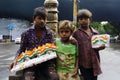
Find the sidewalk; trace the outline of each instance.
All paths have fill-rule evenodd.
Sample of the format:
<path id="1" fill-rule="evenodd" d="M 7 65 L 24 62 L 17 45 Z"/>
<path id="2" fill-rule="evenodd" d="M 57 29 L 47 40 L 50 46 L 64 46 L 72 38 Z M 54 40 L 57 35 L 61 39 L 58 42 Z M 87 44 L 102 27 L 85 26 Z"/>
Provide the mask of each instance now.
<path id="1" fill-rule="evenodd" d="M 101 61 L 102 72 L 104 72 L 99 76 L 98 80 L 120 80 L 120 51 L 116 51 L 109 48 L 105 48 L 107 49 L 100 51 Z M 118 55 L 114 53 L 119 53 L 119 55 Z"/>
<path id="2" fill-rule="evenodd" d="M 120 49 L 119 51 L 117 50 L 112 50 L 111 48 L 107 48 L 104 50 L 100 51 L 101 61 L 102 72 L 103 72 L 100 76 L 99 74 L 98 80 L 120 80 Z M 7 74 L 5 75 L 9 74 L 8 69 L 5 69 L 3 73 L 2 71 L 2 74 Z M 2 79 L 0 79 L 1 80 L 9 80 L 8 77 L 9 76 L 7 76 L 3 78 L 2 76 Z"/>

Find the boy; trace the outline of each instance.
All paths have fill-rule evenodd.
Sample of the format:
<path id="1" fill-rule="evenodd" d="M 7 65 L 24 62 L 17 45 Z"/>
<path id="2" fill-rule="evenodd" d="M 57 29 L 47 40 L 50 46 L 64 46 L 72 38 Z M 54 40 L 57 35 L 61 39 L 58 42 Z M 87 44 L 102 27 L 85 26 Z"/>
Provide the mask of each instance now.
<path id="1" fill-rule="evenodd" d="M 58 46 L 57 51 L 58 58 L 57 59 L 57 71 L 59 75 L 59 79 L 62 80 L 80 80 L 79 76 L 78 75 L 78 59 L 77 46 L 77 42 L 76 45 L 71 44 L 71 42 L 70 37 L 73 32 L 75 27 L 70 21 L 66 20 L 65 20 L 60 22 L 58 31 L 59 33 L 60 39 L 56 39 L 56 45 Z"/>
<path id="2" fill-rule="evenodd" d="M 39 8 L 35 8 L 33 16 L 34 23 L 32 27 L 29 28 L 29 29 L 22 33 L 21 37 L 21 41 L 20 48 L 17 52 L 16 58 L 19 54 L 20 56 L 20 53 L 25 52 L 25 50 L 30 50 L 36 47 L 37 48 L 39 46 L 43 45 L 47 43 L 52 43 L 54 42 L 54 38 L 53 31 L 44 24 L 46 24 L 47 16 L 47 12 L 45 8 L 43 7 L 37 7 Z M 45 79 L 46 77 L 46 80 L 52 80 L 50 75 L 49 72 L 49 65 L 50 67 L 52 63 L 53 65 L 53 61 L 51 60 L 48 61 L 34 66 L 23 70 L 24 74 L 23 72 L 24 78 L 26 80 L 40 80 L 42 75 Z"/>
<path id="3" fill-rule="evenodd" d="M 105 47 L 105 45 L 101 45 L 99 48 L 93 49 L 91 45 L 91 39 L 92 35 L 98 34 L 99 33 L 95 30 L 89 25 L 92 17 L 92 13 L 88 10 L 86 9 L 82 9 L 78 11 L 77 17 L 77 21 L 80 25 L 80 28 L 73 33 L 73 37 L 78 41 L 78 45 L 79 59 L 79 67 L 82 75 L 84 79 L 85 80 L 97 80 L 97 77 L 100 73 L 101 75 L 100 61 L 99 52 L 97 51 L 104 49 Z"/>

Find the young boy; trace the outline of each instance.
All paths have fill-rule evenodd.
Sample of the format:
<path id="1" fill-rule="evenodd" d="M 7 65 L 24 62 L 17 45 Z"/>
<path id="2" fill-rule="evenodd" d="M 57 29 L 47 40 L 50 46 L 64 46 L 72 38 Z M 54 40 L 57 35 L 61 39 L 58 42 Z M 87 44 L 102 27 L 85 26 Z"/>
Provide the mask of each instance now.
<path id="1" fill-rule="evenodd" d="M 58 46 L 57 51 L 58 58 L 57 59 L 57 70 L 59 77 L 60 80 L 80 80 L 79 76 L 78 75 L 78 57 L 77 48 L 77 44 L 75 45 L 71 44 L 70 37 L 73 32 L 73 31 L 75 27 L 70 21 L 66 20 L 62 21 L 61 21 L 59 25 L 59 30 L 58 30 L 60 38 L 58 39 L 56 39 L 56 45 Z"/>
<path id="2" fill-rule="evenodd" d="M 91 45 L 91 39 L 92 35 L 98 34 L 98 32 L 91 27 L 90 28 L 90 24 L 89 26 L 91 20 L 92 14 L 89 10 L 85 9 L 82 9 L 78 11 L 77 18 L 77 22 L 80 24 L 80 28 L 73 33 L 73 37 L 78 41 L 78 45 L 79 59 L 79 67 L 81 71 L 82 77 L 83 75 L 84 80 L 97 80 L 97 76 L 101 73 L 100 62 L 99 52 L 97 51 L 104 49 L 105 47 L 105 45 L 100 46 L 99 48 L 93 49 Z"/>
<path id="3" fill-rule="evenodd" d="M 22 33 L 21 38 L 21 42 L 20 47 L 17 53 L 16 57 L 26 50 L 30 50 L 36 47 L 37 48 L 39 46 L 43 45 L 47 43 L 53 43 L 54 41 L 54 37 L 53 32 L 50 28 L 45 25 L 46 24 L 47 16 L 47 12 L 45 8 L 43 7 L 39 7 L 35 8 L 33 16 L 33 22 L 34 22 L 33 26 L 29 28 L 29 29 Z M 23 74 L 25 80 L 40 80 L 42 79 L 41 76 L 45 78 L 47 79 L 45 80 L 54 80 L 52 79 L 51 79 L 51 75 L 49 73 L 49 67 L 53 62 L 54 61 L 51 60 L 47 61 L 43 63 L 28 68 L 23 70 L 24 73 Z"/>

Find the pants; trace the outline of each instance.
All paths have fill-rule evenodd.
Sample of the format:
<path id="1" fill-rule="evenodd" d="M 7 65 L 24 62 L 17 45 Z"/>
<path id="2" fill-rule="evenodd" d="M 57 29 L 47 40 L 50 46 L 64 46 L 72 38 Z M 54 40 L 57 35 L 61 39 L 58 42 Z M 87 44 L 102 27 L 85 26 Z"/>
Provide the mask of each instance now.
<path id="1" fill-rule="evenodd" d="M 48 63 L 44 62 L 46 63 L 44 63 L 31 67 L 24 70 L 23 71 L 24 80 L 58 80 L 58 78 L 59 77 L 53 76 L 53 73 L 52 75 L 50 71 L 54 71 L 55 72 L 55 70 L 54 66 L 52 69 L 51 66 L 48 66 Z M 55 75 L 55 74 L 54 72 L 54 76 Z"/>
<path id="2" fill-rule="evenodd" d="M 79 67 L 82 75 L 84 79 L 85 80 L 97 80 L 97 76 L 94 76 L 93 71 L 93 69 L 92 68 L 88 69 L 81 67 Z"/>

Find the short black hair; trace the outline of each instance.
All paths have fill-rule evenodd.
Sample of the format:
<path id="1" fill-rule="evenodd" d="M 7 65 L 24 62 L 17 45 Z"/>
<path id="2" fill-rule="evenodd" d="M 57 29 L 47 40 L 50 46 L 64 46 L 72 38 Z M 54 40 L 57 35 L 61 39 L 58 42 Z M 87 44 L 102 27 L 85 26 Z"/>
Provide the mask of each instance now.
<path id="1" fill-rule="evenodd" d="M 33 18 L 35 19 L 36 16 L 40 16 L 41 18 L 46 19 L 46 18 L 48 14 L 45 8 L 43 7 L 38 7 L 34 9 Z"/>
<path id="2" fill-rule="evenodd" d="M 92 17 L 92 13 L 87 9 L 80 9 L 77 14 L 77 20 L 81 18 L 91 18 Z"/>

